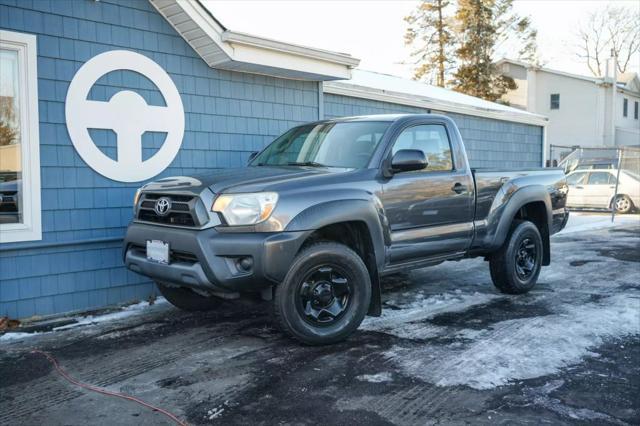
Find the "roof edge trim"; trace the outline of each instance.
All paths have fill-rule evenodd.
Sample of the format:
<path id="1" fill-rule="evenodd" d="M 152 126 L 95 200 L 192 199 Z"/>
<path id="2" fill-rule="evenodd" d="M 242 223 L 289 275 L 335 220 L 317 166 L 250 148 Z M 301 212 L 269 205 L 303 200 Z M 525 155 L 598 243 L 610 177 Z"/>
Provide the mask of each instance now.
<path id="1" fill-rule="evenodd" d="M 348 54 L 293 44 L 228 30 L 200 1 L 178 0 L 149 0 L 149 2 L 210 67 L 250 73 L 264 74 L 282 78 L 321 81 L 351 78 L 351 69 L 356 67 L 360 61 Z"/>

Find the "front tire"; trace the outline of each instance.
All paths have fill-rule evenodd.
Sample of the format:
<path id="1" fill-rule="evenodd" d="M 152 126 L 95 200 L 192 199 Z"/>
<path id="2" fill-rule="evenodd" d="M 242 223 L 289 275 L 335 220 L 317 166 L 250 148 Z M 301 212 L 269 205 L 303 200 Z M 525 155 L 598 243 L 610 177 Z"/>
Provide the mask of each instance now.
<path id="1" fill-rule="evenodd" d="M 303 343 L 311 345 L 321 345 L 334 343 L 344 340 L 357 329 L 367 313 L 371 297 L 371 283 L 368 271 L 361 258 L 351 249 L 341 244 L 328 242 L 314 244 L 302 250 L 296 257 L 283 282 L 276 287 L 273 305 L 275 321 L 285 334 Z"/>
<path id="2" fill-rule="evenodd" d="M 626 214 L 631 212 L 634 206 L 632 200 L 626 195 L 618 195 L 614 201 L 614 207 L 617 213 L 622 214 Z"/>
<path id="3" fill-rule="evenodd" d="M 493 283 L 500 292 L 508 294 L 523 294 L 531 290 L 537 281 L 541 269 L 543 250 L 543 243 L 539 230 L 532 222 L 515 220 L 512 225 L 508 238 L 503 245 L 490 259 L 490 272 Z"/>
<path id="4" fill-rule="evenodd" d="M 199 294 L 185 287 L 175 287 L 166 285 L 160 282 L 156 282 L 159 291 L 171 304 L 180 309 L 191 312 L 198 311 L 204 311 L 213 309 L 219 306 L 221 299 L 213 296 L 207 297 Z"/>

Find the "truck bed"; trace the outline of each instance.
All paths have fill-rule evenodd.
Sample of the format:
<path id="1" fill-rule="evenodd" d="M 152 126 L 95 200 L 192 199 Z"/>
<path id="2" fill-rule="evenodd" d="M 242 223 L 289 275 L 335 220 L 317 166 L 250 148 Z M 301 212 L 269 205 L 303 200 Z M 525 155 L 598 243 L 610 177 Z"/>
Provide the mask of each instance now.
<path id="1" fill-rule="evenodd" d="M 522 187 L 532 185 L 541 185 L 558 190 L 564 185 L 565 177 L 563 170 L 560 168 L 546 168 L 524 169 L 507 170 L 488 168 L 472 169 L 476 187 L 477 201 L 476 205 L 475 220 L 485 220 L 488 216 L 491 208 L 497 195 L 501 188 L 505 187 L 505 195 L 508 195 L 509 189 L 514 191 Z"/>

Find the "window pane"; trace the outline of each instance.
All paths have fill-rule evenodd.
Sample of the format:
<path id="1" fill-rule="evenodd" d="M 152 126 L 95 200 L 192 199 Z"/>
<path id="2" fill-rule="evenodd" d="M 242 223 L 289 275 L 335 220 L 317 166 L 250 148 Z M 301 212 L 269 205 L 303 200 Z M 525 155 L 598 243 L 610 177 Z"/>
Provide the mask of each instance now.
<path id="1" fill-rule="evenodd" d="M 428 163 L 426 170 L 431 171 L 453 170 L 452 155 L 449 140 L 444 126 L 440 125 L 421 125 L 408 128 L 399 135 L 394 144 L 392 151 L 393 156 L 398 151 L 402 149 L 414 149 L 423 151 Z"/>
<path id="2" fill-rule="evenodd" d="M 599 185 L 608 184 L 609 180 L 609 173 L 601 172 L 594 172 L 596 173 L 591 173 L 589 177 L 588 184 L 593 185 Z"/>
<path id="3" fill-rule="evenodd" d="M 567 184 L 571 185 L 575 185 L 581 182 L 582 182 L 583 179 L 585 175 L 585 173 L 576 173 L 567 177 Z"/>
<path id="4" fill-rule="evenodd" d="M 624 98 L 623 99 L 623 116 L 626 117 L 628 116 L 628 99 Z"/>
<path id="5" fill-rule="evenodd" d="M 559 109 L 560 105 L 560 95 L 558 94 L 551 94 L 550 97 L 550 109 Z"/>
<path id="6" fill-rule="evenodd" d="M 19 104 L 23 100 L 19 99 L 18 56 L 17 51 L 1 49 L 0 54 L 0 69 L 2 78 L 0 78 L 0 223 L 22 223 L 22 178 L 21 145 Z"/>

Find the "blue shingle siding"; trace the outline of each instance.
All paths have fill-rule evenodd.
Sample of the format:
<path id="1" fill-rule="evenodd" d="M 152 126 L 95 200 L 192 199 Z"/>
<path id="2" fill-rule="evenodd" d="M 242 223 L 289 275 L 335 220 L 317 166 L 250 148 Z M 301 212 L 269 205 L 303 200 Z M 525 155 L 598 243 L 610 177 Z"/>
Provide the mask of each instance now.
<path id="1" fill-rule="evenodd" d="M 238 166 L 244 163 L 251 152 L 261 148 L 291 126 L 318 118 L 318 83 L 281 79 L 266 76 L 211 69 L 155 10 L 147 0 L 90 0 L 22 1 L 0 0 L 0 29 L 37 34 L 43 241 L 0 245 L 0 314 L 19 318 L 78 310 L 145 298 L 153 291 L 153 285 L 146 279 L 128 271 L 122 266 L 120 241 L 132 214 L 131 203 L 134 192 L 141 184 L 123 184 L 101 176 L 86 165 L 72 146 L 65 124 L 64 102 L 71 79 L 82 64 L 97 54 L 116 49 L 132 50 L 147 56 L 168 72 L 181 95 L 185 113 L 185 132 L 180 153 L 162 175 L 188 175 L 216 168 Z M 90 99 L 104 100 L 121 90 L 134 90 L 152 105 L 163 105 L 164 101 L 154 85 L 144 77 L 129 71 L 115 71 L 104 76 L 93 86 Z M 91 130 L 91 137 L 106 155 L 115 156 L 115 133 L 103 130 Z M 151 132 L 143 136 L 143 158 L 148 158 L 162 143 L 165 134 Z"/>
<path id="2" fill-rule="evenodd" d="M 465 143 L 471 167 L 499 167 L 506 168 L 539 167 L 542 161 L 542 127 L 538 126 L 445 112 L 433 111 L 417 107 L 396 104 L 385 102 L 324 93 L 324 114 L 326 118 L 356 115 L 400 113 L 418 113 L 437 112 L 450 116 L 457 124 Z"/>

